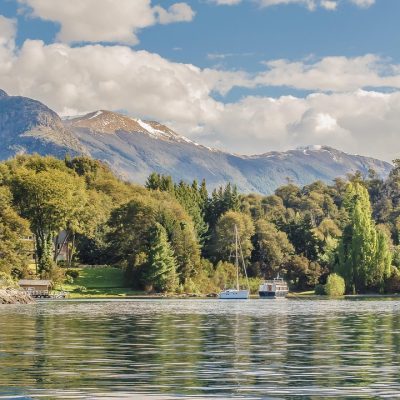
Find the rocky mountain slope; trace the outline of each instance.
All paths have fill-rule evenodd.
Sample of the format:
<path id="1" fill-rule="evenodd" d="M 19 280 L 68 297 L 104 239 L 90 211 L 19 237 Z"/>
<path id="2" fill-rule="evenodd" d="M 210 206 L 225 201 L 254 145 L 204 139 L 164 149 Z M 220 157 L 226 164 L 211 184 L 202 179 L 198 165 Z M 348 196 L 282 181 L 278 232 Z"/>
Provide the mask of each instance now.
<path id="1" fill-rule="evenodd" d="M 248 192 L 271 193 L 278 186 L 284 183 L 289 179 L 298 184 L 303 185 L 319 179 L 329 183 L 336 177 L 359 170 L 366 174 L 371 167 L 380 175 L 385 177 L 391 169 L 391 164 L 376 159 L 349 154 L 324 146 L 314 146 L 283 152 L 274 152 L 253 156 L 241 156 L 214 150 L 198 144 L 178 134 L 158 122 L 136 119 L 120 114 L 102 110 L 78 117 L 61 120 L 58 115 L 40 102 L 28 98 L 8 96 L 4 92 L 0 92 L 0 137 L 2 144 L 0 151 L 0 159 L 6 159 L 18 153 L 30 153 L 49 154 L 63 158 L 67 151 L 70 155 L 84 154 L 106 162 L 120 176 L 133 182 L 144 183 L 148 175 L 154 171 L 165 174 L 170 174 L 176 180 L 184 179 L 188 181 L 205 178 L 211 188 L 230 181 L 238 185 L 241 191 Z"/>
<path id="2" fill-rule="evenodd" d="M 85 153 L 85 149 L 80 144 L 76 137 L 69 131 L 65 128 L 63 122 L 56 113 L 43 104 L 35 100 L 18 96 L 8 96 L 4 91 L 0 91 L 0 139 L 1 143 L 0 152 L 0 159 L 6 159 L 20 153 L 31 153 L 35 152 L 42 155 L 51 154 L 57 156 L 64 156 L 66 152 L 70 150 L 76 153 Z"/>

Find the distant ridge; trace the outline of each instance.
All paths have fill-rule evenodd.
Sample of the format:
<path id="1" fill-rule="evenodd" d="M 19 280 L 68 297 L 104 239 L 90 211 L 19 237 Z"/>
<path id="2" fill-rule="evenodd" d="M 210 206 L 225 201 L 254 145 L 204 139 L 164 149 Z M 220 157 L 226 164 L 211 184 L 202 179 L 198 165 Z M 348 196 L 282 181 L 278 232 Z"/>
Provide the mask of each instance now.
<path id="1" fill-rule="evenodd" d="M 41 102 L 29 98 L 9 95 L 0 89 L 0 137 L 2 144 L 0 151 L 0 159 L 7 159 L 21 153 L 38 153 L 42 155 L 51 155 L 61 158 L 67 153 L 74 155 L 83 154 L 104 161 L 122 178 L 138 183 L 144 183 L 149 174 L 154 171 L 172 176 L 174 180 L 199 181 L 205 178 L 209 187 L 216 187 L 229 181 L 237 185 L 240 191 L 268 194 L 289 180 L 301 186 L 319 180 L 329 183 L 336 177 L 343 177 L 358 170 L 363 174 L 367 174 L 370 169 L 374 169 L 380 177 L 386 177 L 392 168 L 392 164 L 372 158 L 348 154 L 330 147 L 321 145 L 313 145 L 282 152 L 274 151 L 259 155 L 245 156 L 231 154 L 206 147 L 178 134 L 166 126 L 155 121 L 147 121 L 104 110 L 95 111 L 82 116 L 70 117 L 63 120 L 53 111 Z"/>

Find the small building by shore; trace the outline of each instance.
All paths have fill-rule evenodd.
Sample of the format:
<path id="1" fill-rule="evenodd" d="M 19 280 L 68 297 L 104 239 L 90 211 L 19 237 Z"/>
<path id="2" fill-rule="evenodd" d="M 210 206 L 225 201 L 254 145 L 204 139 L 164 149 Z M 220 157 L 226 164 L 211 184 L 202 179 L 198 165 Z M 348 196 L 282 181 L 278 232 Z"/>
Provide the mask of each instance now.
<path id="1" fill-rule="evenodd" d="M 34 280 L 24 279 L 19 281 L 19 286 L 27 292 L 33 297 L 50 297 L 50 289 L 52 284 L 50 280 L 40 280 L 38 279 Z"/>

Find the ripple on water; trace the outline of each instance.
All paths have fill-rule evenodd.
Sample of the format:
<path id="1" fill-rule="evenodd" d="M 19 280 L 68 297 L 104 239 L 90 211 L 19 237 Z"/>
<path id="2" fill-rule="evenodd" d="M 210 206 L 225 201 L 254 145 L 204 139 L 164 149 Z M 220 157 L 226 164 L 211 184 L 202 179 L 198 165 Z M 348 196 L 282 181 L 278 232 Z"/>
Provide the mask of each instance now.
<path id="1" fill-rule="evenodd" d="M 275 301 L 261 300 L 239 301 L 197 300 L 165 300 L 69 301 L 0 307 L 0 399 L 21 396 L 71 398 L 189 398 L 291 398 L 295 397 L 312 398 L 318 397 L 355 398 L 399 397 L 400 389 L 399 359 L 400 349 L 400 302 L 395 300 L 291 300 Z"/>

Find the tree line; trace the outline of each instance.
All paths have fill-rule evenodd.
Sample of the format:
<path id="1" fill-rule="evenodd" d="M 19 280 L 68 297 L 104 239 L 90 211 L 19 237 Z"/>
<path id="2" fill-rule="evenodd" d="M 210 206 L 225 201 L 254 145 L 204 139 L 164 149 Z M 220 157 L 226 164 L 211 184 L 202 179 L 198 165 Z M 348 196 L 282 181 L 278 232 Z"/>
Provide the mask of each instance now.
<path id="1" fill-rule="evenodd" d="M 358 173 L 334 180 L 331 185 L 318 181 L 301 188 L 291 183 L 281 186 L 272 195 L 242 194 L 230 183 L 208 192 L 206 181 L 174 182 L 171 177 L 154 173 L 149 176 L 145 186 L 135 185 L 117 178 L 105 164 L 87 157 L 66 158 L 62 160 L 46 157 L 22 155 L 0 164 L 0 272 L 16 278 L 31 275 L 23 238 L 33 233 L 39 276 L 61 281 L 66 270 L 57 265 L 54 249 L 54 238 L 62 230 L 66 232 L 66 242 L 74 263 L 115 265 L 124 269 L 127 282 L 133 288 L 160 291 L 212 292 L 230 285 L 235 276 L 232 256 L 234 252 L 234 226 L 237 226 L 250 279 L 256 287 L 261 279 L 275 277 L 278 273 L 286 278 L 293 290 L 306 290 L 342 279 L 346 293 L 391 292 L 400 290 L 400 162 L 396 160 L 388 179 L 382 180 L 372 171 L 365 177 Z"/>

